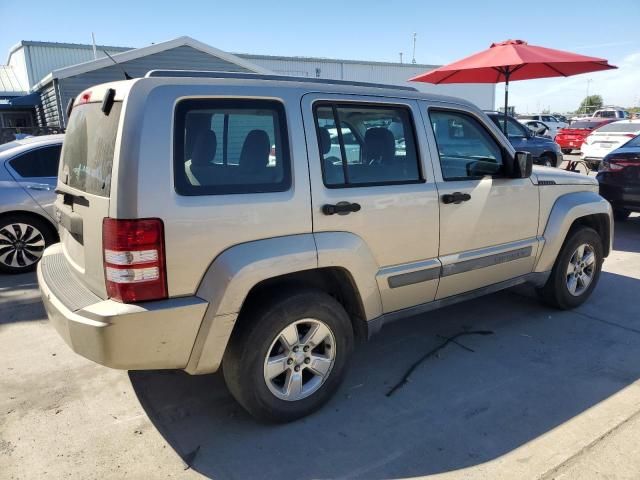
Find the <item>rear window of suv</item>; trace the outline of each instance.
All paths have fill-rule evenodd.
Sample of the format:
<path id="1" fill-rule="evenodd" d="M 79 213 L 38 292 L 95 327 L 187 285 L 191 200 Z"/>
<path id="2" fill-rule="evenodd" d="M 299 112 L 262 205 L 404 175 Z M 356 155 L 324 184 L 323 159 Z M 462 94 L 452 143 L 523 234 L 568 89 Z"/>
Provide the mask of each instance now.
<path id="1" fill-rule="evenodd" d="M 64 184 L 87 193 L 106 197 L 110 196 L 110 186 L 115 145 L 122 104 L 122 102 L 115 102 L 108 116 L 101 109 L 101 103 L 88 103 L 75 106 L 70 116 L 63 143 L 61 163 L 59 178 Z"/>
<path id="2" fill-rule="evenodd" d="M 288 190 L 291 184 L 290 162 L 284 108 L 281 103 L 273 100 L 213 99 L 190 99 L 181 101 L 176 107 L 174 141 L 174 176 L 176 193 L 183 195 L 208 195 L 276 192 Z"/>

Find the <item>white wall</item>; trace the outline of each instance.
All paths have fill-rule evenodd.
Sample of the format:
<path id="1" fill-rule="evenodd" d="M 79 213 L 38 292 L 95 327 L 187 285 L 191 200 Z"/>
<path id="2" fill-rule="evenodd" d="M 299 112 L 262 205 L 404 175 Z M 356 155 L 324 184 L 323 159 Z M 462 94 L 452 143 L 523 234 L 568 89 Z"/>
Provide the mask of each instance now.
<path id="1" fill-rule="evenodd" d="M 26 63 L 24 48 L 20 48 L 12 54 L 9 60 L 9 65 L 24 91 L 28 91 L 30 87 L 29 76 Z"/>
<path id="2" fill-rule="evenodd" d="M 495 91 L 495 84 L 460 84 L 436 85 L 418 82 L 407 82 L 409 78 L 434 68 L 436 66 L 423 65 L 365 62 L 340 61 L 328 59 L 290 58 L 255 56 L 248 54 L 241 57 L 279 74 L 309 77 L 313 78 L 318 76 L 322 78 L 392 84 L 412 86 L 423 92 L 460 97 L 472 102 L 482 109 L 489 110 L 494 109 Z"/>

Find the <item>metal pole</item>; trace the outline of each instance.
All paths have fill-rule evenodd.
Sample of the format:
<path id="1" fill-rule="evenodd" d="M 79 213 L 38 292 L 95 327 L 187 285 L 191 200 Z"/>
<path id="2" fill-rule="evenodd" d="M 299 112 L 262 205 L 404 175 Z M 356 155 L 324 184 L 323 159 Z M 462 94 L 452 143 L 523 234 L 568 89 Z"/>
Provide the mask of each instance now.
<path id="1" fill-rule="evenodd" d="M 412 64 L 416 64 L 416 60 L 415 56 L 416 50 L 416 41 L 417 33 L 414 32 L 413 35 L 413 53 Z"/>
<path id="2" fill-rule="evenodd" d="M 92 33 L 92 41 L 93 51 L 94 59 L 97 59 L 97 52 L 96 47 L 95 36 L 93 32 Z"/>
<path id="3" fill-rule="evenodd" d="M 510 74 L 509 67 L 505 67 L 507 68 L 503 71 L 503 73 L 505 77 L 505 96 L 504 119 L 504 123 L 503 130 L 506 137 L 507 135 L 507 129 L 508 107 L 508 96 L 509 80 Z"/>

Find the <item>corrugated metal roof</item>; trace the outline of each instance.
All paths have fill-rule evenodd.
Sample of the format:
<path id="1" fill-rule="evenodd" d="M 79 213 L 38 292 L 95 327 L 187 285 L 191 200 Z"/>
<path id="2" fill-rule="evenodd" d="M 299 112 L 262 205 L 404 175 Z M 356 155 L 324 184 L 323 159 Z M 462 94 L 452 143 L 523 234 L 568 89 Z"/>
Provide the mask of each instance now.
<path id="1" fill-rule="evenodd" d="M 139 58 L 151 55 L 184 46 L 192 47 L 194 49 L 258 73 L 271 73 L 270 71 L 251 62 L 198 41 L 188 36 L 183 36 L 168 41 L 155 43 L 148 46 L 112 54 L 113 60 L 109 59 L 104 55 L 97 59 L 92 58 L 88 61 L 71 63 L 61 67 L 47 71 L 32 88 L 38 88 L 49 82 L 53 78 L 65 78 L 96 70 L 113 65 L 114 60 L 118 63 L 124 63 Z"/>
<path id="2" fill-rule="evenodd" d="M 29 89 L 28 85 L 23 85 L 21 84 L 12 67 L 8 65 L 0 65 L 0 95 L 24 95 Z"/>
<path id="3" fill-rule="evenodd" d="M 33 46 L 38 47 L 59 48 L 80 49 L 93 50 L 93 44 L 66 43 L 62 42 L 35 41 L 31 40 L 22 40 L 12 47 L 9 51 L 8 58 L 9 59 L 14 52 L 23 47 Z M 104 50 L 118 52 L 126 51 L 134 48 L 132 47 L 111 46 L 101 45 L 96 45 L 96 50 Z M 7 63 L 9 63 L 8 59 Z"/>
<path id="4" fill-rule="evenodd" d="M 92 45 L 82 45 L 47 42 L 36 42 L 26 41 L 21 43 L 22 48 L 26 49 L 26 57 L 28 61 L 27 67 L 30 71 L 30 87 L 39 81 L 48 74 L 57 69 L 85 62 L 94 60 L 93 48 Z M 111 56 L 131 49 L 120 47 L 96 46 L 96 53 L 98 58 L 102 58 L 106 57 L 103 51 L 106 50 Z"/>
<path id="5" fill-rule="evenodd" d="M 394 62 L 375 61 L 365 60 L 340 59 L 325 57 L 288 56 L 267 55 L 243 53 L 234 53 L 236 56 L 250 60 L 290 61 L 331 63 L 358 64 L 388 66 L 394 66 L 410 68 L 413 67 L 421 69 L 434 69 L 439 67 L 440 65 L 419 64 Z"/>

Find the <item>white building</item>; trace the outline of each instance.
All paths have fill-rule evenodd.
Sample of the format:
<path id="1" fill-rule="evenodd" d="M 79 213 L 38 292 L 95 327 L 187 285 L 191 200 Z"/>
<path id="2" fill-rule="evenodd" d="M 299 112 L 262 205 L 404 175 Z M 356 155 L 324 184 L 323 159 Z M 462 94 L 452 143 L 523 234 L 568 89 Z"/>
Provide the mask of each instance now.
<path id="1" fill-rule="evenodd" d="M 410 85 L 420 90 L 462 97 L 475 103 L 482 109 L 493 109 L 495 92 L 494 85 L 483 84 L 441 85 L 407 82 L 409 78 L 437 67 L 430 65 L 302 57 L 290 57 L 227 53 L 191 38 L 185 36 L 168 41 L 137 48 L 26 41 L 21 41 L 10 50 L 6 65 L 0 65 L 0 127 L 8 128 L 41 126 L 63 128 L 66 123 L 66 103 L 91 85 L 123 79 L 125 71 L 131 77 L 143 77 L 149 70 L 160 69 L 211 70 L 263 73 L 393 84 Z"/>
<path id="2" fill-rule="evenodd" d="M 238 56 L 275 73 L 285 75 L 368 82 L 411 86 L 421 91 L 464 98 L 474 103 L 484 110 L 490 110 L 494 109 L 495 89 L 494 84 L 459 84 L 437 85 L 419 82 L 407 82 L 408 79 L 438 67 L 437 65 L 355 60 L 348 60 L 308 57 L 293 57 L 246 54 L 235 54 Z"/>

